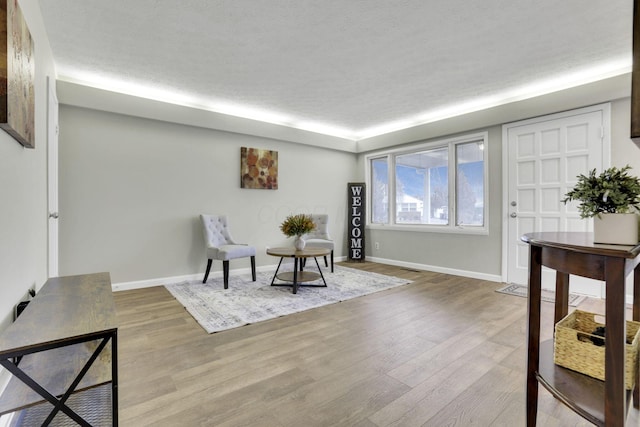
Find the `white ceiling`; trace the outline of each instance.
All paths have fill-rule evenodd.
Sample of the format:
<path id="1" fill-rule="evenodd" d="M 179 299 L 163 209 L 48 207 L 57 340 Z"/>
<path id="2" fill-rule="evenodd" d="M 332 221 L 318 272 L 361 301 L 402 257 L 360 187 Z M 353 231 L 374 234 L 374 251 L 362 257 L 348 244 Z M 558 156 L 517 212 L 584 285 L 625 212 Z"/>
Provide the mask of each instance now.
<path id="1" fill-rule="evenodd" d="M 39 0 L 60 80 L 212 110 L 356 140 L 427 122 L 629 72 L 631 67 L 632 21 L 633 0 L 491 0 L 473 1 L 451 0 Z"/>

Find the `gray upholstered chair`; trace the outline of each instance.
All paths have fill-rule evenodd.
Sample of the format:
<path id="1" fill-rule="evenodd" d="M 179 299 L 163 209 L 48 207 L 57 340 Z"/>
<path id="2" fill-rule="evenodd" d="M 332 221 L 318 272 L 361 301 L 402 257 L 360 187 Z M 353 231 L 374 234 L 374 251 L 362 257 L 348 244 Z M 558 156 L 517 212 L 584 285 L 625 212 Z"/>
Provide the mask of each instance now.
<path id="1" fill-rule="evenodd" d="M 206 283 L 211 267 L 213 260 L 219 260 L 223 262 L 224 288 L 228 290 L 229 266 L 229 262 L 231 259 L 251 257 L 252 280 L 256 281 L 255 257 L 256 253 L 255 247 L 244 244 L 236 243 L 231 236 L 229 230 L 227 223 L 227 217 L 224 215 L 203 215 L 199 215 L 202 221 L 206 246 L 206 254 L 208 261 L 203 283 Z"/>
<path id="2" fill-rule="evenodd" d="M 331 272 L 334 272 L 334 243 L 329 234 L 328 227 L 328 214 L 312 214 L 311 217 L 316 225 L 316 229 L 302 237 L 306 241 L 305 247 L 319 247 L 329 249 L 331 250 L 330 256 L 331 260 Z M 328 268 L 327 256 L 324 257 L 325 264 Z"/>

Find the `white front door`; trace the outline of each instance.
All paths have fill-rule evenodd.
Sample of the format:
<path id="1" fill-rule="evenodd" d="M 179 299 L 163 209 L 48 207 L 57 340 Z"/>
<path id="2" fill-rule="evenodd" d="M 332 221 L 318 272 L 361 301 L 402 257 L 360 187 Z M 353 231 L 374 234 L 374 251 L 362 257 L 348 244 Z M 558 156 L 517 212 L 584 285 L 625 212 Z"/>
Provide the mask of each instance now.
<path id="1" fill-rule="evenodd" d="M 561 201 L 566 193 L 573 187 L 579 174 L 586 174 L 594 168 L 600 171 L 609 164 L 609 124 L 610 106 L 606 104 L 552 115 L 509 124 L 503 126 L 503 139 L 507 174 L 505 218 L 507 231 L 506 252 L 506 282 L 511 283 L 528 284 L 528 246 L 519 239 L 525 233 L 547 231 L 592 231 L 592 220 L 580 218 L 575 203 L 564 205 Z M 600 296 L 602 291 L 602 282 L 571 277 L 571 291 Z M 543 272 L 543 287 L 553 288 L 556 273 L 545 268 Z"/>
<path id="2" fill-rule="evenodd" d="M 47 81 L 48 92 L 47 101 L 47 145 L 48 149 L 47 153 L 48 161 L 48 237 L 48 277 L 54 277 L 58 276 L 58 103 L 56 92 L 55 82 L 48 76 Z"/>

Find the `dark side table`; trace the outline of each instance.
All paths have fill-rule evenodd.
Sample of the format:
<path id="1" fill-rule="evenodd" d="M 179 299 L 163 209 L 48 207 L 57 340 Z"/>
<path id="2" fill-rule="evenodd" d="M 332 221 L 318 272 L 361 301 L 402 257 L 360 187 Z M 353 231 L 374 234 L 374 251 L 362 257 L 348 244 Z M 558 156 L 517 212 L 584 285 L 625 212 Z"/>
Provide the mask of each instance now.
<path id="1" fill-rule="evenodd" d="M 592 423 L 602 426 L 624 426 L 630 394 L 625 388 L 624 374 L 625 370 L 625 276 L 634 271 L 633 320 L 640 321 L 640 274 L 639 263 L 640 245 L 630 246 L 593 244 L 593 233 L 571 232 L 543 232 L 526 234 L 520 239 L 529 244 L 528 331 L 527 380 L 526 400 L 527 410 L 527 427 L 536 426 L 538 395 L 538 382 L 566 405 Z M 553 339 L 540 343 L 541 275 L 543 266 L 554 269 L 556 274 L 555 324 L 568 314 L 569 274 L 606 281 L 605 378 L 604 382 L 555 365 L 553 361 Z M 636 378 L 634 392 L 634 407 L 639 407 L 638 378 Z"/>

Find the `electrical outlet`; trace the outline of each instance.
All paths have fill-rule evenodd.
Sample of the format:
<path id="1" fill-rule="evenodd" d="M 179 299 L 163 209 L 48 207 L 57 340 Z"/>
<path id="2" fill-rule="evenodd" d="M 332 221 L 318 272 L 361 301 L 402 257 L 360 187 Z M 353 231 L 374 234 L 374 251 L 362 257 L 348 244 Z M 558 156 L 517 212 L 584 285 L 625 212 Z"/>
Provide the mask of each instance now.
<path id="1" fill-rule="evenodd" d="M 379 250 L 380 248 L 379 242 L 375 242 L 375 243 L 374 245 L 376 250 Z"/>

